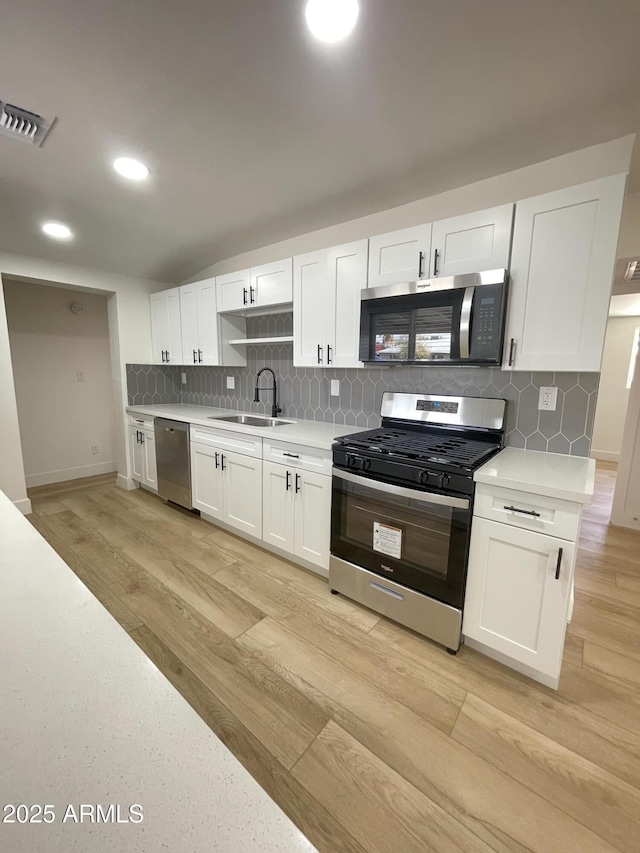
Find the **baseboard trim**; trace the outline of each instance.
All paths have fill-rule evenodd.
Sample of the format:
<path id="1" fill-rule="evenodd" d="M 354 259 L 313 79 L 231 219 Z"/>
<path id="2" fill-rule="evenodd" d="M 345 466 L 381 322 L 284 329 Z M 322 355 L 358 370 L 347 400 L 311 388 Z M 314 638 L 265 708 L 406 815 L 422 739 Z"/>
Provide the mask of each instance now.
<path id="1" fill-rule="evenodd" d="M 621 452 L 616 452 L 592 449 L 590 455 L 593 458 L 597 460 L 616 462 L 620 461 Z"/>
<path id="2" fill-rule="evenodd" d="M 22 514 L 26 516 L 32 513 L 32 506 L 30 498 L 27 498 L 12 502 L 19 509 Z"/>
<path id="3" fill-rule="evenodd" d="M 123 475 L 119 474 L 116 483 L 118 487 L 124 490 L 129 491 L 139 488 L 139 483 L 136 481 Z"/>
<path id="4" fill-rule="evenodd" d="M 544 685 L 557 691 L 559 682 L 559 676 L 556 678 L 539 672 L 529 666 L 511 658 L 505 654 L 489 647 L 483 643 L 463 635 L 463 641 L 465 645 L 489 657 L 510 668 L 515 670 Z"/>
<path id="5" fill-rule="evenodd" d="M 117 471 L 117 464 L 113 461 L 94 464 L 27 475 L 25 477 L 27 488 L 52 484 L 110 473 Z"/>

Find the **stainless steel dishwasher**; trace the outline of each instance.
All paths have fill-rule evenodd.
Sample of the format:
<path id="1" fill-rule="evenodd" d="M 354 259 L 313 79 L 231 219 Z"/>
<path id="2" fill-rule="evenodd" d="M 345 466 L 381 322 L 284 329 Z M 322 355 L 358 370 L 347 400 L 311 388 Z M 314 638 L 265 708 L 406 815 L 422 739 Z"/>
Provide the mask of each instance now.
<path id="1" fill-rule="evenodd" d="M 178 504 L 188 509 L 193 509 L 191 490 L 190 455 L 190 436 L 188 423 L 161 418 L 154 418 L 158 485 L 158 494 L 165 499 Z"/>

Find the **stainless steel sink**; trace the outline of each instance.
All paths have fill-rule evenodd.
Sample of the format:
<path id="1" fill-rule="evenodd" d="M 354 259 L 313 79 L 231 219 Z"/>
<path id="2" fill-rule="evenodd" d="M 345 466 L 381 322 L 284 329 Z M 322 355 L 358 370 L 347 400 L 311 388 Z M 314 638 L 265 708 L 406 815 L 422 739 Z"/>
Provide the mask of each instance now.
<path id="1" fill-rule="evenodd" d="M 257 427 L 274 427 L 293 423 L 292 421 L 251 415 L 232 415 L 228 416 L 209 416 L 209 419 Z"/>

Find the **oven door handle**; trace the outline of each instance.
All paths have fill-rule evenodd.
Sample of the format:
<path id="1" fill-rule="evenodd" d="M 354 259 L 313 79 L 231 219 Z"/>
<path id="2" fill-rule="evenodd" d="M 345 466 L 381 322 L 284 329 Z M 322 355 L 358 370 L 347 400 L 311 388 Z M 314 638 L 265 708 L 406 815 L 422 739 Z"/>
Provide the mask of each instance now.
<path id="1" fill-rule="evenodd" d="M 462 509 L 468 509 L 471 502 L 467 499 L 453 497 L 437 493 L 425 492 L 382 482 L 333 468 L 334 477 L 381 492 L 399 497 L 403 497 L 420 502 L 434 504 Z"/>
<path id="2" fill-rule="evenodd" d="M 470 359 L 470 335 L 471 315 L 475 290 L 475 286 L 470 286 L 465 288 L 460 317 L 459 343 L 460 359 Z"/>

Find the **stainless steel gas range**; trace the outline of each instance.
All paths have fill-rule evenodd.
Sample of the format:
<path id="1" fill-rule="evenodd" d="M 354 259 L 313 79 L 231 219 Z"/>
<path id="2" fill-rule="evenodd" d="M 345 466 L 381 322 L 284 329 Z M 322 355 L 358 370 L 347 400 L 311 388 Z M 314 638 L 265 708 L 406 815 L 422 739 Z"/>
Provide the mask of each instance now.
<path id="1" fill-rule="evenodd" d="M 330 585 L 333 594 L 341 593 L 446 646 L 452 654 L 459 649 L 474 491 L 473 472 L 503 447 L 506 400 L 387 392 L 383 394 L 381 411 L 382 427 L 335 439 L 333 458 Z"/>

